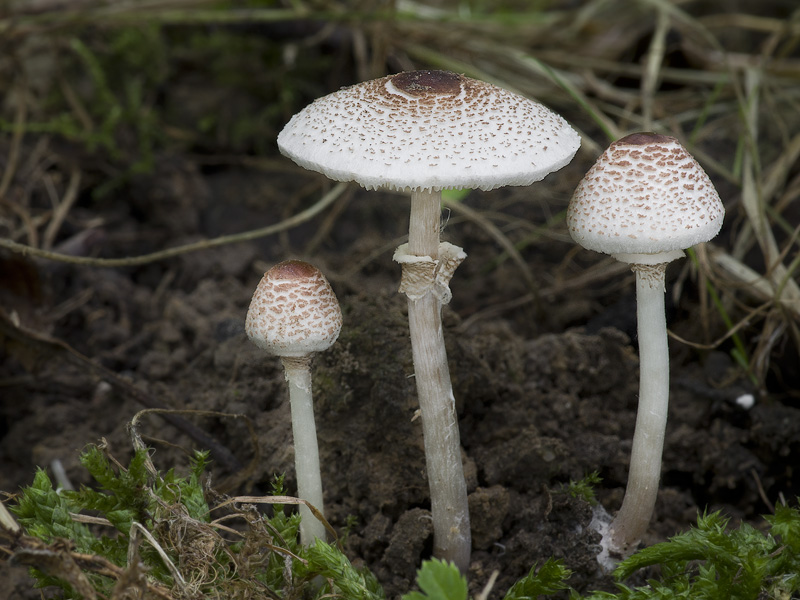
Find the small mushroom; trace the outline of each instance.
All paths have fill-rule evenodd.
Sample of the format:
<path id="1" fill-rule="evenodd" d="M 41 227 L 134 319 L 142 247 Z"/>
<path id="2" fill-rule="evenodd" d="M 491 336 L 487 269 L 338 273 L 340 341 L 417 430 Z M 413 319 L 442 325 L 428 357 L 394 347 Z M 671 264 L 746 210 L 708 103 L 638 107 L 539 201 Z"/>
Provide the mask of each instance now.
<path id="1" fill-rule="evenodd" d="M 666 265 L 684 254 L 683 249 L 714 238 L 722 226 L 724 208 L 712 182 L 697 162 L 675 138 L 653 133 L 635 133 L 612 143 L 591 168 L 577 187 L 567 210 L 567 223 L 571 237 L 585 248 L 609 254 L 630 265 L 636 275 L 637 317 L 640 363 L 640 391 L 627 488 L 621 508 L 609 526 L 602 542 L 611 555 L 626 556 L 635 549 L 648 527 L 657 496 L 668 408 L 669 388 L 669 359 L 664 301 Z"/>
<path id="2" fill-rule="evenodd" d="M 342 324 L 342 315 L 337 298 L 323 274 L 311 264 L 297 260 L 289 260 L 276 265 L 267 271 L 255 290 L 247 314 L 245 326 L 247 335 L 255 345 L 281 358 L 289 388 L 298 493 L 299 498 L 306 500 L 323 514 L 323 500 L 319 458 L 313 407 L 310 362 L 312 354 L 328 349 L 337 340 Z M 303 545 L 312 545 L 316 537 L 325 541 L 325 528 L 322 522 L 315 518 L 308 507 L 301 505 L 300 537 Z"/>
<path id="3" fill-rule="evenodd" d="M 411 343 L 424 439 L 434 527 L 434 556 L 454 562 L 463 573 L 468 570 L 471 544 L 466 485 L 462 466 L 458 424 L 441 323 L 441 306 L 450 301 L 449 279 L 466 254 L 457 246 L 439 242 L 441 189 L 475 188 L 488 190 L 507 185 L 530 185 L 567 164 L 578 149 L 581 139 L 565 120 L 538 103 L 498 87 L 446 71 L 424 70 L 405 72 L 345 88 L 313 102 L 290 120 L 277 138 L 280 151 L 300 165 L 339 181 L 355 181 L 367 189 L 384 188 L 411 192 L 409 240 L 394 253 L 403 270 L 400 291 L 408 296 Z"/>

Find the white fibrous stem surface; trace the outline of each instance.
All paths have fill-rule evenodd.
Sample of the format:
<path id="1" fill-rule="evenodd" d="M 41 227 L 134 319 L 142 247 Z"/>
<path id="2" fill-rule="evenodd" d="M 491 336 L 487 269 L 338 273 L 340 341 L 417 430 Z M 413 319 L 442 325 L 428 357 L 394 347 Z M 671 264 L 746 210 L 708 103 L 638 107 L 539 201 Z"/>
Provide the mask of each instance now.
<path id="1" fill-rule="evenodd" d="M 664 303 L 664 277 L 667 263 L 652 265 L 631 265 L 636 274 L 638 335 L 640 363 L 640 392 L 627 486 L 622 506 L 609 528 L 610 541 L 609 548 L 612 554 L 625 556 L 634 550 L 646 531 L 652 516 L 658 491 L 668 410 L 669 390 L 669 367 L 668 344 Z"/>
<path id="2" fill-rule="evenodd" d="M 409 321 L 413 358 L 423 432 L 434 529 L 434 556 L 454 563 L 464 573 L 468 572 L 471 550 L 471 535 L 466 484 L 461 456 L 460 436 L 444 341 L 441 317 L 441 302 L 432 290 L 420 297 L 408 300 Z M 412 196 L 412 205 L 408 254 L 430 257 L 438 262 L 440 203 L 440 192 L 414 192 Z"/>
<path id="3" fill-rule="evenodd" d="M 297 482 L 298 488 L 298 497 L 312 504 L 320 513 L 324 514 L 324 507 L 318 446 L 312 397 L 310 362 L 310 357 L 282 357 L 289 389 Z M 307 506 L 301 504 L 299 508 L 301 518 L 300 531 L 301 543 L 306 546 L 313 544 L 316 538 L 326 541 L 326 531 L 323 523 L 314 516 Z"/>
<path id="4" fill-rule="evenodd" d="M 426 456 L 426 466 L 430 489 L 434 532 L 434 557 L 454 562 L 464 574 L 468 571 L 471 548 L 471 536 L 466 485 L 461 455 L 460 437 L 454 399 L 449 374 L 440 317 L 441 305 L 432 293 L 419 300 L 409 300 L 409 322 L 412 340 L 412 349 Z"/>

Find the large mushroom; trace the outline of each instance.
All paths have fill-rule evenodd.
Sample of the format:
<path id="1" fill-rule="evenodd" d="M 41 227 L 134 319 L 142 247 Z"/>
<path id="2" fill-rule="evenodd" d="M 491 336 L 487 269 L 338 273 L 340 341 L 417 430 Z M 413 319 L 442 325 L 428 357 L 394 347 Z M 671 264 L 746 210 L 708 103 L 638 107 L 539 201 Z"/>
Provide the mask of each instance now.
<path id="1" fill-rule="evenodd" d="M 572 238 L 585 248 L 609 254 L 630 265 L 636 276 L 637 318 L 640 365 L 640 392 L 627 487 L 621 508 L 609 526 L 602 542 L 610 555 L 626 556 L 634 549 L 647 529 L 657 496 L 668 409 L 669 387 L 669 359 L 664 300 L 666 267 L 669 262 L 684 256 L 684 249 L 711 239 L 720 231 L 725 210 L 712 182 L 697 162 L 675 138 L 652 133 L 634 133 L 611 144 L 586 174 L 575 191 L 567 212 L 567 224 Z"/>
<path id="2" fill-rule="evenodd" d="M 318 447 L 312 397 L 312 384 L 310 362 L 312 354 L 328 349 L 337 339 L 342 326 L 342 315 L 337 298 L 323 274 L 314 266 L 304 261 L 290 260 L 275 265 L 266 272 L 255 290 L 247 314 L 245 327 L 248 337 L 254 344 L 281 359 L 289 389 L 298 495 L 324 515 L 323 497 Z M 325 541 L 325 525 L 315 517 L 307 506 L 300 505 L 300 538 L 303 545 L 312 545 L 317 537 Z"/>
<path id="3" fill-rule="evenodd" d="M 448 368 L 441 321 L 441 306 L 450 300 L 449 279 L 466 255 L 461 248 L 439 241 L 441 190 L 471 188 L 488 190 L 507 185 L 529 185 L 566 165 L 577 151 L 581 139 L 565 120 L 540 104 L 496 86 L 446 71 L 425 70 L 405 72 L 345 88 L 319 99 L 293 117 L 277 138 L 281 152 L 302 166 L 339 181 L 354 181 L 368 189 L 381 188 L 412 192 L 408 243 L 398 248 L 394 259 L 402 265 L 401 292 L 408 296 L 411 343 L 423 431 L 434 527 L 434 556 L 453 562 L 465 573 L 469 565 L 471 542 L 466 486 L 463 471 L 455 403 Z"/>

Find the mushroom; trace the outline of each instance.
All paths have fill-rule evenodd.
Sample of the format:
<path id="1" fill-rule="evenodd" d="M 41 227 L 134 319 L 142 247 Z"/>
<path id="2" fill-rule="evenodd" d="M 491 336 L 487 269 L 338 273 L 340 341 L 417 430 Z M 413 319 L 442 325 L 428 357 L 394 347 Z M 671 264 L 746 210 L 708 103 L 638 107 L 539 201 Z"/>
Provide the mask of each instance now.
<path id="1" fill-rule="evenodd" d="M 448 368 L 441 321 L 441 306 L 450 301 L 449 279 L 466 255 L 460 247 L 439 241 L 441 190 L 471 188 L 489 190 L 506 185 L 529 185 L 569 163 L 579 147 L 581 139 L 565 120 L 540 104 L 496 86 L 446 71 L 425 70 L 400 73 L 345 88 L 319 99 L 294 116 L 277 137 L 281 152 L 302 166 L 339 181 L 355 181 L 367 189 L 383 188 L 412 192 L 408 243 L 399 247 L 393 258 L 403 266 L 400 291 L 408 296 L 410 336 L 423 432 L 434 529 L 434 556 L 454 562 L 463 573 L 468 570 L 471 545 L 466 485 L 463 470 L 455 403 Z"/>
<path id="2" fill-rule="evenodd" d="M 648 527 L 656 500 L 668 409 L 669 387 L 669 359 L 664 301 L 666 265 L 684 254 L 683 249 L 714 238 L 722 226 L 724 208 L 712 182 L 697 162 L 675 138 L 653 133 L 633 133 L 611 144 L 586 174 L 575 190 L 567 211 L 567 223 L 572 239 L 587 249 L 609 254 L 630 265 L 636 276 L 637 318 L 640 362 L 640 392 L 627 487 L 621 508 L 609 526 L 603 540 L 606 550 L 612 555 L 626 556 L 633 551 Z"/>
<path id="3" fill-rule="evenodd" d="M 312 354 L 328 349 L 337 340 L 342 324 L 342 314 L 336 297 L 324 275 L 311 264 L 297 260 L 288 260 L 274 266 L 266 272 L 255 290 L 247 314 L 245 328 L 249 339 L 257 346 L 281 358 L 289 388 L 298 496 L 323 513 L 323 500 L 319 458 L 313 407 L 310 362 Z M 301 505 L 300 537 L 302 545 L 311 545 L 316 538 L 326 540 L 324 523 L 314 517 L 308 506 Z"/>

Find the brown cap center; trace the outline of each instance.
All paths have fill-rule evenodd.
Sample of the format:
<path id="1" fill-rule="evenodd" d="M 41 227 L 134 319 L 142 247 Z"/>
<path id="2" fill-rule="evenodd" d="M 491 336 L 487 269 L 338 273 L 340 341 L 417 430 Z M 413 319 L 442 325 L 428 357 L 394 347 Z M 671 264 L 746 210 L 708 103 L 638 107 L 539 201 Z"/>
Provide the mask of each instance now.
<path id="1" fill-rule="evenodd" d="M 672 137 L 650 132 L 637 132 L 618 139 L 617 144 L 634 145 L 643 145 L 669 143 L 676 140 Z"/>
<path id="2" fill-rule="evenodd" d="M 313 266 L 306 262 L 297 260 L 288 260 L 274 266 L 270 271 L 271 277 L 276 280 L 301 280 L 315 277 L 318 270 Z"/>
<path id="3" fill-rule="evenodd" d="M 455 95 L 461 93 L 462 76 L 451 72 L 438 70 L 418 70 L 399 73 L 390 79 L 396 88 L 410 95 L 417 96 L 432 95 Z"/>

